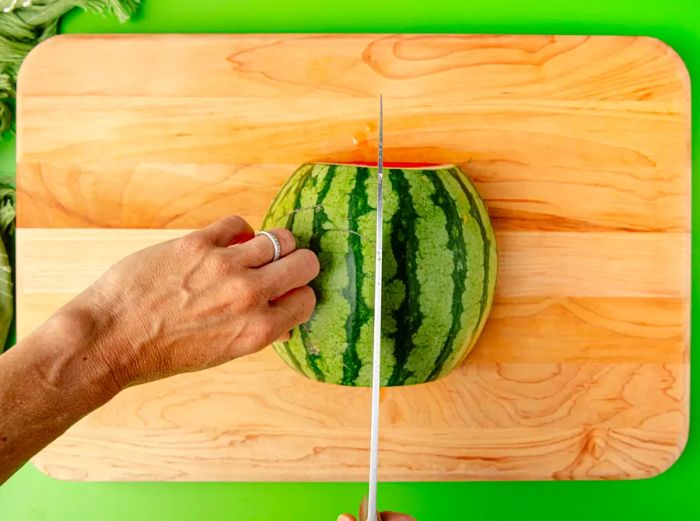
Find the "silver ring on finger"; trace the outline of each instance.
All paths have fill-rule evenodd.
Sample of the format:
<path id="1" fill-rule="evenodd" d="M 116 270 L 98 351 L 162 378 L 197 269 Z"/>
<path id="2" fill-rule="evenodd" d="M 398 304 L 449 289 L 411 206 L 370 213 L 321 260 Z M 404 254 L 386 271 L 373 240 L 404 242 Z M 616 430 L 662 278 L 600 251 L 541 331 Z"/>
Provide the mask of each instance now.
<path id="1" fill-rule="evenodd" d="M 280 242 L 276 235 L 272 232 L 266 231 L 259 231 L 255 236 L 264 236 L 268 238 L 272 243 L 274 252 L 273 255 L 273 259 L 269 262 L 274 262 L 280 258 L 281 254 L 281 247 Z"/>

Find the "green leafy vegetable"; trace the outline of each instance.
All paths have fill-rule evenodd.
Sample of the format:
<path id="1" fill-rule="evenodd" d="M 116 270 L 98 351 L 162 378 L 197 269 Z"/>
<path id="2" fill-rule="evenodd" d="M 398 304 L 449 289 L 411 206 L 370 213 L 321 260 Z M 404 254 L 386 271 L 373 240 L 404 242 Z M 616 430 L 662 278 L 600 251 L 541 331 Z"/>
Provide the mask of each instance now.
<path id="1" fill-rule="evenodd" d="M 0 277 L 0 352 L 5 345 L 14 315 L 14 304 L 13 275 L 15 234 L 16 194 L 13 179 L 0 179 L 0 240 Z"/>
<path id="2" fill-rule="evenodd" d="M 141 0 L 0 0 L 0 135 L 5 136 L 7 132 L 13 132 L 13 101 L 16 95 L 16 82 L 18 72 L 23 60 L 34 47 L 57 33 L 60 18 L 72 9 L 78 7 L 91 12 L 116 15 L 121 22 L 127 20 L 137 8 Z M 14 262 L 15 200 L 15 185 L 12 179 L 0 178 L 0 353 L 3 349 L 12 323 L 14 312 L 13 271 Z"/>
<path id="3" fill-rule="evenodd" d="M 73 8 L 79 7 L 92 12 L 116 15 L 121 22 L 126 21 L 139 5 L 140 0 L 0 0 L 0 100 L 14 98 L 17 75 L 22 62 L 28 53 L 38 44 L 56 34 L 60 18 Z M 11 127 L 12 113 L 7 104 L 0 101 L 0 132 L 4 132 Z"/>
<path id="4" fill-rule="evenodd" d="M 0 236 L 6 245 L 10 237 L 14 237 L 15 225 L 15 218 L 16 192 L 14 180 L 11 178 L 0 178 Z"/>
<path id="5" fill-rule="evenodd" d="M 3 351 L 8 336 L 14 314 L 14 297 L 11 265 L 9 259 L 8 254 L 2 242 L 0 242 L 0 343 L 0 351 Z"/>

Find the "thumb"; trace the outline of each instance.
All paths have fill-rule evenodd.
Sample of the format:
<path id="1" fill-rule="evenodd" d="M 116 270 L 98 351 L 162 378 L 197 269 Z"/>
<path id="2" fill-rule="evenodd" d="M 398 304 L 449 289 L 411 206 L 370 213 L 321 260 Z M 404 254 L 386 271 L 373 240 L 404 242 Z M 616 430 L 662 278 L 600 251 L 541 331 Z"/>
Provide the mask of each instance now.
<path id="1" fill-rule="evenodd" d="M 354 516 L 353 516 L 349 514 L 341 514 L 337 519 L 337 521 L 356 521 Z"/>

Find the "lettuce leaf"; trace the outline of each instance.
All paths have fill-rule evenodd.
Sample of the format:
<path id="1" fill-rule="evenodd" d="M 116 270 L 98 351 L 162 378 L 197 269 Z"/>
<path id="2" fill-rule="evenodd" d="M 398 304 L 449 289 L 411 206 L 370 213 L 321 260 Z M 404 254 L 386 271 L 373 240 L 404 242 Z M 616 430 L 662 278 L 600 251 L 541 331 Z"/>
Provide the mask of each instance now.
<path id="1" fill-rule="evenodd" d="M 0 185 L 0 315 L 0 351 L 5 346 L 14 316 L 14 273 L 12 267 L 14 263 L 15 239 L 16 195 L 14 180 L 10 178 L 0 178 Z"/>
<path id="2" fill-rule="evenodd" d="M 138 9 L 140 0 L 5 0 L 0 2 L 0 26 L 0 132 L 11 129 L 12 113 L 6 103 L 2 103 L 2 99 L 11 99 L 15 97 L 15 87 L 18 71 L 26 55 L 38 44 L 56 34 L 60 18 L 73 8 L 79 7 L 87 11 L 117 16 L 121 23 L 125 21 Z"/>

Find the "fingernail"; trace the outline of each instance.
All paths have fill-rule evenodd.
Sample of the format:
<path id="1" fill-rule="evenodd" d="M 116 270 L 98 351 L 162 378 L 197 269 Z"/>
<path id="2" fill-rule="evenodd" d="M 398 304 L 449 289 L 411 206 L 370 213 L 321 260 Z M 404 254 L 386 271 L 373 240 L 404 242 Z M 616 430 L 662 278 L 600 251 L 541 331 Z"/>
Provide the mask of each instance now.
<path id="1" fill-rule="evenodd" d="M 345 514 L 341 514 L 337 519 L 337 521 L 351 521 L 351 518 Z"/>

